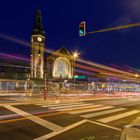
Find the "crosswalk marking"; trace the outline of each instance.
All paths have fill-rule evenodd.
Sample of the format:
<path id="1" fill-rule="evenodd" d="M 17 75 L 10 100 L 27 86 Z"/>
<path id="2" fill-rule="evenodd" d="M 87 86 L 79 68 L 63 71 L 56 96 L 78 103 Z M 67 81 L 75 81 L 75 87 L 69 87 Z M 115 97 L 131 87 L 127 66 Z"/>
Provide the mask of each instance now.
<path id="1" fill-rule="evenodd" d="M 40 118 L 36 116 L 30 114 L 19 109 L 9 105 L 10 106 L 3 106 L 6 108 L 24 117 L 36 123 L 49 129 L 53 131 L 63 130 L 61 129 L 64 128 L 60 126 L 50 122 L 46 120 Z"/>
<path id="2" fill-rule="evenodd" d="M 86 118 L 90 118 L 94 117 L 108 114 L 117 112 L 122 111 L 127 109 L 125 108 L 116 108 L 118 109 L 113 109 L 100 112 L 87 114 L 83 115 L 81 115 L 81 117 Z"/>
<path id="3" fill-rule="evenodd" d="M 87 119 L 83 120 L 73 124 L 66 127 L 62 130 L 55 132 L 50 133 L 35 139 L 33 140 L 46 140 L 51 138 L 57 135 L 65 132 L 72 129 L 73 128 L 74 128 L 83 124 L 89 121 L 85 120 Z"/>
<path id="4" fill-rule="evenodd" d="M 122 131 L 122 129 L 115 127 L 105 124 L 99 122 L 88 120 L 88 122 L 98 125 L 112 129 L 113 129 L 117 131 Z"/>
<path id="5" fill-rule="evenodd" d="M 78 107 L 74 108 L 70 107 L 71 108 L 58 109 L 58 111 L 67 111 L 76 110 L 80 110 L 85 109 L 98 107 L 102 107 L 104 105 L 98 104 L 100 105 L 96 105 L 86 106 Z"/>
<path id="6" fill-rule="evenodd" d="M 114 108 L 111 106 L 102 106 L 104 107 L 95 108 L 95 107 L 90 109 L 78 110 L 76 110 L 68 112 L 68 113 L 73 114 L 77 114 L 89 112 L 97 111 L 102 110 Z"/>
<path id="7" fill-rule="evenodd" d="M 77 102 L 75 103 L 67 103 L 55 104 L 46 104 L 48 105 L 41 103 L 43 104 L 39 103 L 41 104 L 35 104 L 37 105 L 49 107 L 54 107 L 61 106 L 74 105 L 84 104 L 86 102 Z"/>
<path id="8" fill-rule="evenodd" d="M 97 120 L 98 121 L 104 123 L 108 123 L 112 121 L 118 120 L 119 119 L 124 118 L 128 116 L 130 116 L 136 114 L 140 112 L 139 110 L 132 110 L 134 111 L 130 111 L 123 113 L 119 114 L 108 117 Z"/>
<path id="9" fill-rule="evenodd" d="M 54 107 L 50 107 L 50 109 L 63 109 L 67 108 L 76 107 L 89 106 L 94 104 L 88 103 L 90 104 L 83 104 L 73 105 L 61 106 Z"/>
<path id="10" fill-rule="evenodd" d="M 50 133 L 42 136 L 35 139 L 33 140 L 46 140 L 54 137 L 62 133 L 67 132 L 67 131 L 72 129 L 83 124 L 89 122 L 87 123 L 92 123 L 98 125 L 108 128 L 115 130 L 119 132 L 123 131 L 119 128 L 107 125 L 108 124 L 103 124 L 98 122 L 92 121 L 85 119 L 83 120 L 73 124 L 66 127 L 64 127 L 64 129 L 59 131 Z"/>

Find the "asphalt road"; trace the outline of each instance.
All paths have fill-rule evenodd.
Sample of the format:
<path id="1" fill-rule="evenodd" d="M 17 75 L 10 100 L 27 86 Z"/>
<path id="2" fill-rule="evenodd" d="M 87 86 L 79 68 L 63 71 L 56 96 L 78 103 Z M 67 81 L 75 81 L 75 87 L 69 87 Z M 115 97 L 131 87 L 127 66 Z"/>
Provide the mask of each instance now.
<path id="1" fill-rule="evenodd" d="M 54 104 L 50 104 L 48 105 L 43 103 L 37 104 L 29 104 L 9 105 L 8 103 L 0 106 L 0 140 L 30 140 L 34 139 L 39 140 L 43 140 L 47 139 L 52 140 L 86 140 L 87 138 L 91 140 L 120 140 L 120 136 L 124 128 L 128 125 L 138 117 L 140 117 L 140 97 L 116 98 L 112 97 L 112 99 L 100 100 L 92 100 L 72 103 Z"/>

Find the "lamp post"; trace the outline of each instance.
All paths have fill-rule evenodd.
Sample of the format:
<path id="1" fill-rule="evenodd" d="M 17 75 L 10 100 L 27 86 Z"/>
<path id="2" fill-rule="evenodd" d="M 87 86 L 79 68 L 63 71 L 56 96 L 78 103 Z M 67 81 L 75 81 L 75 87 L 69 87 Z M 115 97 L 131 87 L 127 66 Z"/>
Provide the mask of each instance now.
<path id="1" fill-rule="evenodd" d="M 75 69 L 76 59 L 78 58 L 79 54 L 76 52 L 73 53 L 74 63 L 73 72 L 74 84 L 74 90 L 75 88 Z"/>
<path id="2" fill-rule="evenodd" d="M 47 70 L 46 65 L 46 59 L 44 59 L 44 100 L 46 100 L 47 96 L 47 77 L 46 68 Z M 46 58 L 46 55 L 44 55 L 44 58 Z"/>

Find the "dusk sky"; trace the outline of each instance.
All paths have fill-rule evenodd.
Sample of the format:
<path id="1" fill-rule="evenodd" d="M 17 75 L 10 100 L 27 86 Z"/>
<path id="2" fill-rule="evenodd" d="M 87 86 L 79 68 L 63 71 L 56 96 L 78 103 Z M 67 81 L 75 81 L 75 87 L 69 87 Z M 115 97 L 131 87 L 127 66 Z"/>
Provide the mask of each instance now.
<path id="1" fill-rule="evenodd" d="M 98 30 L 111 27 L 133 23 L 140 22 L 140 0 L 6 0 L 2 0 L 0 6 L 0 35 L 7 35 L 18 39 L 30 43 L 30 35 L 33 27 L 35 10 L 40 7 L 42 13 L 44 28 L 47 37 L 46 40 L 46 47 L 50 49 L 56 50 L 62 47 L 66 48 L 71 52 L 77 49 L 80 53 L 80 57 L 89 60 L 103 64 L 108 65 L 112 64 L 123 65 L 128 65 L 136 68 L 140 68 L 140 27 L 136 27 L 132 28 L 89 35 L 85 37 L 79 37 L 79 33 L 78 28 L 81 21 L 85 20 L 87 24 L 87 32 Z M 0 37 L 0 53 L 3 53 L 17 55 L 23 57 L 30 57 L 30 48 L 4 39 Z"/>

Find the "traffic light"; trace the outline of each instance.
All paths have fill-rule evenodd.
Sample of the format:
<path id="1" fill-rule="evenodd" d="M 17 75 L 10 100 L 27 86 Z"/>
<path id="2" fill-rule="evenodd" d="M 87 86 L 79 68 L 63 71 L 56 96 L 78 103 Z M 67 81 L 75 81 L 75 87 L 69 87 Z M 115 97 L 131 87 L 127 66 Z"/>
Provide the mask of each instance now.
<path id="1" fill-rule="evenodd" d="M 86 22 L 84 21 L 80 23 L 79 28 L 79 36 L 85 36 L 86 34 Z"/>

